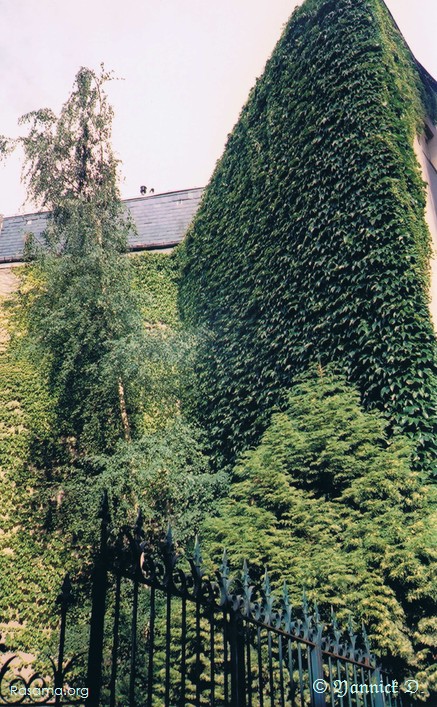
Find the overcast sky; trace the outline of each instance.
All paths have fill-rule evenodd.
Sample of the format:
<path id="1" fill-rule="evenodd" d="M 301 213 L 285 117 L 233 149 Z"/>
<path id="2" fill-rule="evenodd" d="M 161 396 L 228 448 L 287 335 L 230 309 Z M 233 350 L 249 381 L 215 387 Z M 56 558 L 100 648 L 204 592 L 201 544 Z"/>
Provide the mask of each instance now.
<path id="1" fill-rule="evenodd" d="M 260 75 L 293 9 L 302 2 L 287 0 L 125 0 L 0 0 L 1 25 L 0 56 L 1 115 L 0 134 L 17 135 L 17 118 L 25 113 L 45 106 L 58 111 L 70 92 L 76 72 L 82 66 L 98 69 L 101 62 L 124 80 L 111 82 L 107 89 L 115 114 L 113 137 L 114 148 L 123 165 L 121 191 L 124 198 L 138 196 L 142 184 L 159 192 L 206 185 L 256 77 Z M 432 75 L 437 77 L 436 0 L 387 0 L 387 4 L 416 56 Z M 31 210 L 31 205 L 22 206 L 25 194 L 20 182 L 19 156 L 0 169 L 0 213 L 7 215 Z"/>

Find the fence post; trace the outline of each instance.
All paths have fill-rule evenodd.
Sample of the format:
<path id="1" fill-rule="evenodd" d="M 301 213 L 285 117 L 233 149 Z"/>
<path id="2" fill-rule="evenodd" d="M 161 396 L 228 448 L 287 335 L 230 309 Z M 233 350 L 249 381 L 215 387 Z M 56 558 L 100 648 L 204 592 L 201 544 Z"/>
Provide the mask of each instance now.
<path id="1" fill-rule="evenodd" d="M 86 707 L 99 707 L 102 679 L 102 669 L 104 634 L 104 625 L 107 583 L 108 562 L 107 557 L 107 548 L 109 517 L 109 509 L 107 493 L 103 493 L 99 515 L 101 519 L 100 544 L 99 552 L 96 559 L 92 577 L 92 605 L 90 627 L 88 662 L 87 677 L 88 697 L 86 701 Z"/>
<path id="2" fill-rule="evenodd" d="M 323 660 L 320 640 L 316 640 L 315 644 L 310 651 L 310 661 L 312 686 L 310 684 L 311 707 L 326 707 L 326 696 L 325 692 L 318 692 L 314 687 L 317 680 L 322 687 L 324 683 Z"/>
<path id="3" fill-rule="evenodd" d="M 380 692 L 376 692 L 372 694 L 374 707 L 385 707 L 385 701 L 384 694 Z M 376 684 L 378 688 L 382 682 L 382 678 L 381 673 L 379 668 L 377 668 L 373 671 L 372 678 L 372 683 Z"/>

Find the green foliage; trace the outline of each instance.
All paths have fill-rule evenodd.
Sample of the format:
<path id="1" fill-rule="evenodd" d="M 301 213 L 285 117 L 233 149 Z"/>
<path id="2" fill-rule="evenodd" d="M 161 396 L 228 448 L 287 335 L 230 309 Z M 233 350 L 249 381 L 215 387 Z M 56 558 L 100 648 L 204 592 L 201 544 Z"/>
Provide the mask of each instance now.
<path id="1" fill-rule="evenodd" d="M 103 64 L 99 75 L 83 66 L 77 73 L 73 89 L 59 116 L 47 108 L 31 112 L 20 119 L 20 124 L 30 126 L 28 135 L 15 141 L 23 146 L 25 155 L 23 178 L 32 197 L 41 206 L 54 211 L 54 224 L 64 220 L 65 227 L 74 214 L 79 217 L 86 203 L 97 203 L 100 209 L 99 216 L 87 233 L 77 234 L 71 229 L 72 241 L 78 241 L 78 247 L 83 248 L 87 240 L 89 248 L 100 235 L 108 235 L 104 240 L 114 241 L 118 231 L 110 224 L 108 209 L 119 221 L 118 192 L 116 181 L 117 162 L 114 157 L 111 144 L 113 110 L 109 105 L 103 88 L 105 83 L 112 79 L 112 75 L 104 71 Z M 66 245 L 71 247 L 66 236 Z M 119 243 L 123 248 L 123 237 Z"/>
<path id="2" fill-rule="evenodd" d="M 2 502 L 0 541 L 0 628 L 9 646 L 20 646 L 39 651 L 50 642 L 50 632 L 56 625 L 55 601 L 64 573 L 69 570 L 74 581 L 78 605 L 74 610 L 70 624 L 71 651 L 84 649 L 89 615 L 87 589 L 93 560 L 92 550 L 98 537 L 97 513 L 102 490 L 109 490 L 114 526 L 133 522 L 139 504 L 150 531 L 160 533 L 170 519 L 179 542 L 186 543 L 191 540 L 205 514 L 209 513 L 216 497 L 222 493 L 227 478 L 222 474 L 211 474 L 198 431 L 184 421 L 179 409 L 181 364 L 189 358 L 189 344 L 181 333 L 176 318 L 175 263 L 170 255 L 145 253 L 131 258 L 135 298 L 142 306 L 147 347 L 141 351 L 148 365 L 148 389 L 144 396 L 136 437 L 130 441 L 118 439 L 110 453 L 95 452 L 74 456 L 59 433 L 56 398 L 49 392 L 46 367 L 40 365 L 41 359 L 29 334 L 29 311 L 42 286 L 41 270 L 28 264 L 23 270 L 19 292 L 0 311 L 6 318 L 1 323 L 2 334 L 8 326 L 13 338 L 0 349 L 0 417 L 0 495 Z M 137 338 L 144 341 L 142 324 Z"/>
<path id="3" fill-rule="evenodd" d="M 228 463 L 258 440 L 275 405 L 284 403 L 291 377 L 316 362 L 338 362 L 350 381 L 357 385 L 366 409 L 379 408 L 389 420 L 392 432 L 402 431 L 416 440 L 413 453 L 417 468 L 430 470 L 436 459 L 436 346 L 428 308 L 429 233 L 424 218 L 425 193 L 412 143 L 434 98 L 425 95 L 410 54 L 379 0 L 307 0 L 293 15 L 262 76 L 251 93 L 209 185 L 185 244 L 185 267 L 181 291 L 181 307 L 187 321 L 205 332 L 199 348 L 196 386 L 191 403 L 206 429 L 217 464 Z"/>
<path id="4" fill-rule="evenodd" d="M 195 343 L 194 338 L 182 329 L 177 310 L 177 293 L 179 274 L 179 263 L 173 254 L 159 253 L 144 253 L 131 257 L 131 263 L 134 277 L 133 285 L 146 327 L 148 341 L 153 343 L 159 355 L 149 356 L 147 372 L 148 378 L 148 393 L 143 402 L 144 425 L 146 430 L 153 432 L 165 427 L 168 420 L 179 416 L 182 387 L 186 386 L 187 372 L 192 366 L 193 351 Z"/>
<path id="5" fill-rule="evenodd" d="M 77 75 L 74 88 L 59 117 L 46 109 L 24 116 L 23 122 L 30 122 L 29 134 L 21 139 L 26 159 L 24 177 L 31 195 L 36 201 L 52 210 L 42 249 L 30 240 L 28 250 L 37 260 L 39 283 L 31 292 L 26 304 L 28 337 L 41 366 L 47 371 L 48 382 L 56 403 L 58 431 L 78 454 L 111 451 L 121 436 L 129 437 L 135 429 L 143 392 L 146 387 L 141 315 L 132 292 L 129 260 L 122 255 L 127 250 L 127 235 L 130 225 L 124 215 L 116 183 L 116 164 L 110 145 L 112 111 L 108 106 L 103 87 L 110 75 L 103 73 L 99 76 L 87 69 L 81 69 Z"/>
<path id="6" fill-rule="evenodd" d="M 58 621 L 53 611 L 54 603 L 64 574 L 70 568 L 73 556 L 69 553 L 61 559 L 64 546 L 62 536 L 52 537 L 49 548 L 41 520 L 44 515 L 39 490 L 35 486 L 35 479 L 25 462 L 31 456 L 36 439 L 41 444 L 50 437 L 50 429 L 52 421 L 51 401 L 39 371 L 28 362 L 18 360 L 10 351 L 0 351 L 0 377 L 2 384 L 0 391 L 0 495 L 1 499 L 0 526 L 0 634 L 10 648 L 18 644 L 35 645 L 42 635 L 46 638 Z"/>
<path id="7" fill-rule="evenodd" d="M 197 430 L 185 422 L 180 412 L 181 363 L 188 360 L 191 339 L 179 331 L 176 300 L 176 266 L 173 258 L 162 254 L 127 257 L 126 236 L 131 225 L 123 212 L 116 184 L 116 164 L 110 147 L 111 112 L 102 87 L 109 77 L 83 69 L 77 75 L 74 89 L 58 118 L 49 111 L 39 111 L 26 117 L 31 124 L 28 136 L 21 139 L 26 155 L 26 178 L 32 198 L 52 210 L 42 246 L 29 239 L 28 252 L 34 262 L 24 270 L 19 292 L 5 307 L 12 339 L 0 353 L 4 403 L 0 445 L 0 490 L 3 508 L 2 531 L 0 535 L 1 613 L 8 644 L 43 650 L 57 621 L 55 600 L 64 572 L 70 570 L 79 598 L 74 614 L 75 627 L 71 645 L 83 647 L 89 618 L 89 581 L 99 529 L 98 508 L 103 489 L 109 492 L 114 528 L 132 522 L 140 504 L 151 534 L 158 532 L 171 520 L 180 541 L 189 541 L 224 484 L 224 474 L 211 475 Z"/>
<path id="8" fill-rule="evenodd" d="M 289 582 L 293 603 L 300 605 L 303 588 L 328 610 L 331 604 L 345 622 L 349 612 L 369 629 L 372 644 L 380 653 L 391 656 L 390 669 L 396 673 L 415 671 L 424 689 L 431 687 L 436 678 L 430 666 L 432 659 L 430 623 L 435 614 L 436 586 L 435 517 L 431 516 L 430 490 L 421 484 L 418 473 L 411 471 L 409 463 L 411 442 L 397 436 L 388 441 L 383 418 L 360 407 L 358 392 L 331 371 L 319 370 L 297 381 L 288 397 L 286 409 L 274 415 L 257 448 L 244 454 L 235 469 L 235 480 L 228 498 L 221 502 L 219 516 L 205 521 L 205 530 L 210 550 L 218 559 L 223 547 L 232 548 L 233 560 L 239 567 L 246 558 L 253 568 L 252 576 L 260 578 L 265 564 L 278 587 L 285 578 Z"/>
<path id="9" fill-rule="evenodd" d="M 134 287 L 137 292 L 144 320 L 149 326 L 154 325 L 164 330 L 168 328 L 179 329 L 180 323 L 177 308 L 177 297 L 179 274 L 179 268 L 177 259 L 174 255 L 160 252 L 152 252 L 133 255 L 131 259 L 134 275 Z"/>
<path id="10" fill-rule="evenodd" d="M 226 479 L 225 474 L 209 474 L 208 460 L 204 454 L 197 430 L 191 427 L 181 417 L 167 420 L 167 427 L 153 432 L 146 432 L 139 439 L 129 442 L 121 441 L 112 455 L 96 455 L 87 459 L 85 464 L 76 464 L 74 476 L 68 477 L 68 469 L 62 470 L 59 478 L 63 491 L 62 503 L 58 509 L 54 509 L 51 519 L 51 531 L 62 532 L 64 540 L 84 556 L 95 539 L 96 522 L 99 504 L 103 491 L 107 491 L 109 495 L 112 527 L 117 528 L 132 522 L 139 506 L 149 533 L 160 539 L 167 524 L 171 523 L 180 542 L 184 544 L 190 541 L 199 530 L 204 515 L 209 512 L 217 496 L 222 495 Z M 85 577 L 88 573 L 89 568 L 83 562 L 80 571 Z"/>

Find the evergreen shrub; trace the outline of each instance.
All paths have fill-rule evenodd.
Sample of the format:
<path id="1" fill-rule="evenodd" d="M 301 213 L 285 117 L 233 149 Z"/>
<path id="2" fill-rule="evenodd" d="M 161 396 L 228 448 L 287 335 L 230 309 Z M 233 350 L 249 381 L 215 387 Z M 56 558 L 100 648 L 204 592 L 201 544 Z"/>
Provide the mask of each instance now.
<path id="1" fill-rule="evenodd" d="M 320 369 L 299 379 L 288 394 L 286 410 L 275 413 L 258 446 L 243 455 L 236 466 L 229 496 L 221 501 L 218 515 L 205 521 L 203 534 L 209 550 L 218 563 L 224 546 L 230 550 L 234 566 L 240 567 L 245 559 L 251 564 L 251 578 L 260 580 L 266 565 L 280 597 L 282 580 L 287 579 L 294 605 L 301 606 L 303 587 L 321 606 L 328 621 L 331 605 L 345 625 L 351 612 L 358 625 L 364 621 L 373 648 L 384 656 L 397 679 L 416 673 L 424 694 L 436 684 L 437 675 L 433 666 L 434 624 L 436 611 L 437 561 L 435 544 L 436 518 L 432 511 L 432 500 L 435 496 L 410 467 L 411 441 L 398 435 L 388 440 L 385 421 L 379 413 L 365 411 L 360 404 L 358 392 L 332 371 Z"/>

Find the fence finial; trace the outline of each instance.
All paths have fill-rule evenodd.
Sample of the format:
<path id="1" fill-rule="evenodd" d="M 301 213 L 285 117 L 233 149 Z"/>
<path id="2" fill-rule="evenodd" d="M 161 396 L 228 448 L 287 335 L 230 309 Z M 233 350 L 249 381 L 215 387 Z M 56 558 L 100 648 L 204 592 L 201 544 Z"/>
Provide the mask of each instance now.
<path id="1" fill-rule="evenodd" d="M 242 577 L 242 584 L 244 593 L 247 594 L 247 592 L 249 588 L 250 583 L 250 579 L 247 561 L 245 558 L 243 562 Z"/>
<path id="2" fill-rule="evenodd" d="M 223 577 L 228 578 L 229 576 L 229 572 L 230 572 L 227 554 L 227 552 L 225 548 L 223 551 L 222 557 L 222 561 L 220 567 L 220 572 Z"/>
<path id="3" fill-rule="evenodd" d="M 370 661 L 371 657 L 371 652 L 369 640 L 367 632 L 364 623 L 362 623 L 362 634 L 365 651 L 366 658 Z"/>
<path id="4" fill-rule="evenodd" d="M 266 566 L 265 571 L 263 583 L 263 591 L 266 598 L 267 600 L 271 595 L 271 584 L 267 568 Z"/>
<path id="5" fill-rule="evenodd" d="M 66 573 L 63 582 L 61 586 L 60 592 L 56 600 L 56 603 L 67 606 L 73 602 L 73 597 L 72 584 L 70 578 L 69 573 Z"/>
<path id="6" fill-rule="evenodd" d="M 199 576 L 201 573 L 203 561 L 200 544 L 198 539 L 198 535 L 196 534 L 194 547 L 193 554 L 193 562 L 194 566 L 198 570 Z"/>
<path id="7" fill-rule="evenodd" d="M 164 541 L 167 548 L 173 548 L 174 543 L 173 539 L 173 535 L 172 528 L 170 523 L 168 523 L 167 529 L 165 537 L 165 541 Z"/>
<path id="8" fill-rule="evenodd" d="M 134 528 L 134 534 L 138 537 L 142 536 L 142 532 L 144 521 L 142 511 L 140 507 L 138 507 L 137 517 L 136 518 Z"/>

